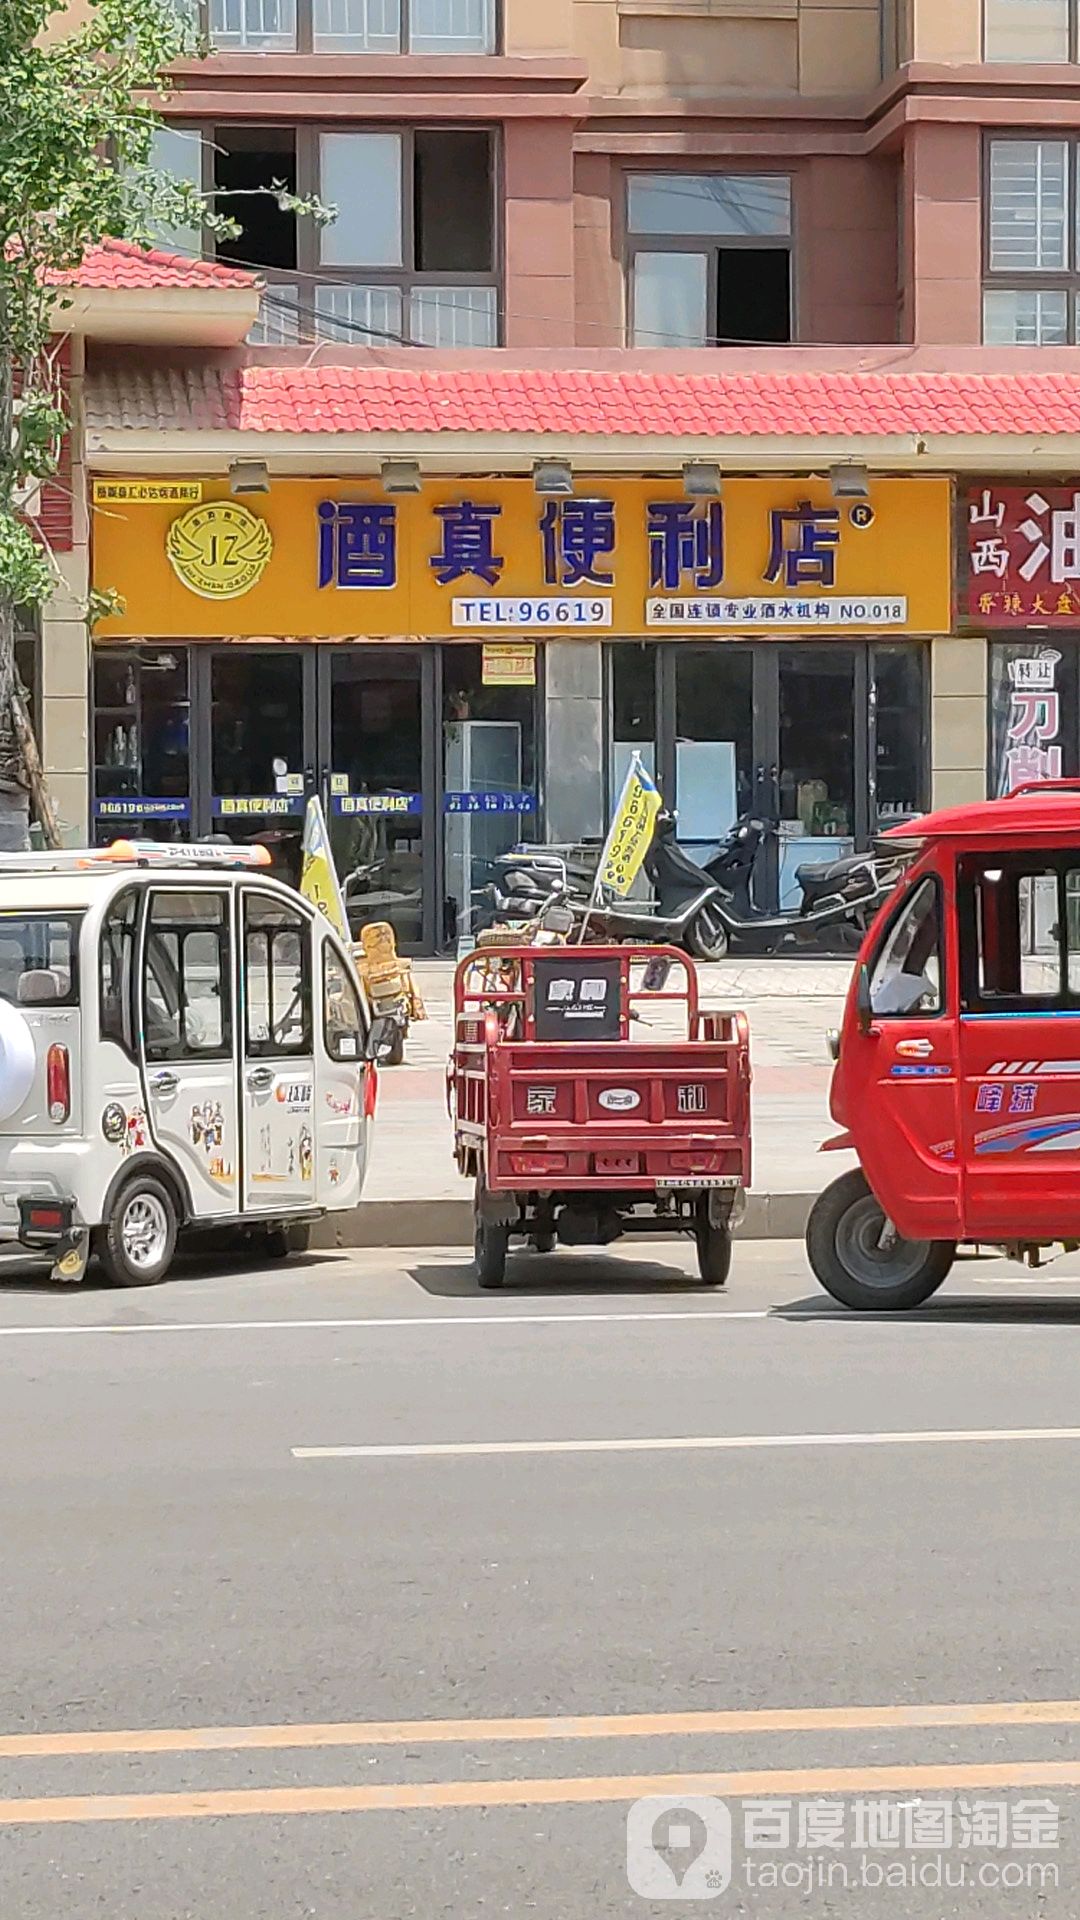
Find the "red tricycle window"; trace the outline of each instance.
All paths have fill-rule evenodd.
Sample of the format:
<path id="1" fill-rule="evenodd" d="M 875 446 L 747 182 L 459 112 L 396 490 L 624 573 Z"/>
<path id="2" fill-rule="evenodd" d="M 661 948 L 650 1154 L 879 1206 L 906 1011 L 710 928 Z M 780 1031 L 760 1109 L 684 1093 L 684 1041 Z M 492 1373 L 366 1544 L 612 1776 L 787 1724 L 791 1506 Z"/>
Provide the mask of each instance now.
<path id="1" fill-rule="evenodd" d="M 871 1006 L 875 1017 L 933 1015 L 943 1011 L 940 895 L 937 881 L 930 876 L 916 886 L 887 931 L 871 972 Z"/>
<path id="2" fill-rule="evenodd" d="M 989 856 L 961 864 L 961 960 L 964 1011 L 1035 1010 L 1080 1005 L 1080 868 L 1073 853 L 1055 857 L 1016 859 Z"/>

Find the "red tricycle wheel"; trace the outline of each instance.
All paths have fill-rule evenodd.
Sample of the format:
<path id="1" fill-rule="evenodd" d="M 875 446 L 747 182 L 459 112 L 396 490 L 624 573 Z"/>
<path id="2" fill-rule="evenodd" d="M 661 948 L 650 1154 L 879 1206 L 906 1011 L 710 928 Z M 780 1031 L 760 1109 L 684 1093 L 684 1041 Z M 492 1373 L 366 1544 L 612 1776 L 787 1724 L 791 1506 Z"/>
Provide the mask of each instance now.
<path id="1" fill-rule="evenodd" d="M 806 1236 L 807 1253 L 813 1271 L 824 1288 L 843 1305 L 860 1312 L 898 1312 L 920 1306 L 942 1285 L 956 1257 L 954 1243 L 943 1241 L 923 1242 L 906 1240 L 892 1228 L 860 1169 L 856 1169 L 835 1180 L 819 1197 L 810 1214 Z"/>

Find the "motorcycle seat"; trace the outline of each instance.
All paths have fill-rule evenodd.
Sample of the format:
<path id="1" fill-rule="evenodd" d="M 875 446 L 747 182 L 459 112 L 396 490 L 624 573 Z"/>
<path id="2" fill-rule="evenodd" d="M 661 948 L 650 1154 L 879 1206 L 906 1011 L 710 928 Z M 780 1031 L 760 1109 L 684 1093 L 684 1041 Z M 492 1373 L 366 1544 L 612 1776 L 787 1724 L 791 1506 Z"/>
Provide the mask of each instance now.
<path id="1" fill-rule="evenodd" d="M 805 890 L 819 891 L 841 884 L 857 869 L 865 865 L 868 857 L 864 854 L 854 854 L 830 863 L 811 863 L 798 867 L 795 872 L 796 883 Z"/>

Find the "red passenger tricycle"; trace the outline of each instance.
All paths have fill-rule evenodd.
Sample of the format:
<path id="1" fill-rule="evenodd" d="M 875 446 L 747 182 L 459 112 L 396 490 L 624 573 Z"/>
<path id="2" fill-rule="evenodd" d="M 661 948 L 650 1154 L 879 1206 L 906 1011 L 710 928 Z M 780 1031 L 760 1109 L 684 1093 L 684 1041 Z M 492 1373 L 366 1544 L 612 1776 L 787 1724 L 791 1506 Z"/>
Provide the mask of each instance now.
<path id="1" fill-rule="evenodd" d="M 826 1146 L 855 1148 L 861 1166 L 834 1182 L 814 1205 L 807 1232 L 808 1257 L 819 1280 L 834 1297 L 853 1309 L 892 1311 L 919 1306 L 943 1283 L 960 1243 L 997 1247 L 1037 1268 L 1046 1246 L 1080 1244 L 1080 780 L 1023 786 L 1010 798 L 940 811 L 884 835 L 890 845 L 905 843 L 912 859 L 905 876 L 867 935 L 847 998 L 832 1084 L 831 1114 L 845 1131 Z"/>
<path id="2" fill-rule="evenodd" d="M 623 1234 L 693 1235 L 703 1282 L 722 1287 L 730 1270 L 731 1236 L 750 1178 L 750 1071 L 748 1026 L 744 1014 L 701 1009 L 694 964 L 674 948 L 618 946 L 568 947 L 512 945 L 479 951 L 460 962 L 455 977 L 455 1036 L 447 1083 L 458 1169 L 475 1183 L 475 1274 L 485 1289 L 502 1286 L 510 1240 L 520 1238 L 542 1252 L 563 1245 L 606 1245 Z"/>

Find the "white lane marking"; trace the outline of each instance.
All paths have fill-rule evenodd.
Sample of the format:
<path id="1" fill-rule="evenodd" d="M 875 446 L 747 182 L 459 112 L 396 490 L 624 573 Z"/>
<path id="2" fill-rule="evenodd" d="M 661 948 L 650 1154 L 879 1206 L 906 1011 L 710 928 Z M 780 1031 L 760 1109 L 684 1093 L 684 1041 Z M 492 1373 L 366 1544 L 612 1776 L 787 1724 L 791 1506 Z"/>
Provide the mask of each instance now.
<path id="1" fill-rule="evenodd" d="M 914 1445 L 938 1445 L 1004 1442 L 1080 1440 L 1080 1428 L 1013 1429 L 1009 1430 L 925 1430 L 889 1432 L 668 1437 L 357 1445 L 292 1447 L 292 1456 L 299 1460 L 366 1458 L 397 1458 L 494 1455 L 666 1451 L 708 1451 Z"/>
<path id="2" fill-rule="evenodd" d="M 679 1310 L 545 1314 L 506 1313 L 326 1319 L 304 1320 L 227 1321 L 81 1325 L 30 1325 L 0 1326 L 0 1338 L 64 1335 L 131 1335 L 231 1331 L 326 1330 L 495 1326 L 663 1321 L 668 1322 L 714 1320 L 760 1320 L 780 1317 L 769 1309 L 754 1310 L 696 1309 Z"/>

